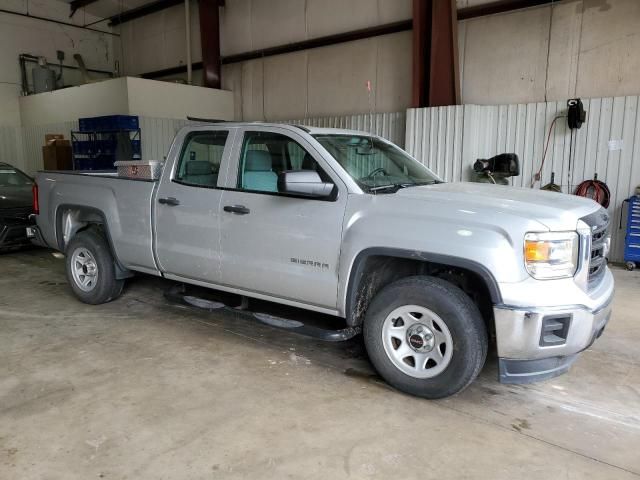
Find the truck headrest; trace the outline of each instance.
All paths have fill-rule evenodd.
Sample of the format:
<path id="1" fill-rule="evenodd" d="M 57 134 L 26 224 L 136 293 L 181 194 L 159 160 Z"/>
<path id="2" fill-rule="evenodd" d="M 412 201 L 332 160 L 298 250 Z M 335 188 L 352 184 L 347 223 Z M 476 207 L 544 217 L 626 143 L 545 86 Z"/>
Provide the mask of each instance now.
<path id="1" fill-rule="evenodd" d="M 186 168 L 185 175 L 208 175 L 212 173 L 212 170 L 210 162 L 206 161 L 191 160 L 186 163 Z"/>
<path id="2" fill-rule="evenodd" d="M 268 151 L 255 150 L 251 150 L 247 152 L 246 160 L 245 171 L 272 171 L 272 160 L 271 155 Z"/>

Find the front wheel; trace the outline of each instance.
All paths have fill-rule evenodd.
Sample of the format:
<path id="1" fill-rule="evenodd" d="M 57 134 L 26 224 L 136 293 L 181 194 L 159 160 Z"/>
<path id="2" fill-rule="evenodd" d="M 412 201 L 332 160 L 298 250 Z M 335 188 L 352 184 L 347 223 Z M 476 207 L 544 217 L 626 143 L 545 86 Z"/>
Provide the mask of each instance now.
<path id="1" fill-rule="evenodd" d="M 417 276 L 403 279 L 386 286 L 372 301 L 366 313 L 363 329 L 366 348 L 374 367 L 387 382 L 402 391 L 415 395 L 432 399 L 447 397 L 461 391 L 476 378 L 485 362 L 488 346 L 486 326 L 477 307 L 465 293 L 454 285 L 441 279 L 425 276 Z"/>
<path id="2" fill-rule="evenodd" d="M 75 295 L 84 303 L 93 304 L 99 304 L 106 303 L 118 297 L 123 289 L 124 281 L 116 279 L 115 263 L 108 244 L 104 237 L 94 230 L 90 229 L 79 233 L 71 239 L 66 251 L 66 270 L 67 278 Z"/>

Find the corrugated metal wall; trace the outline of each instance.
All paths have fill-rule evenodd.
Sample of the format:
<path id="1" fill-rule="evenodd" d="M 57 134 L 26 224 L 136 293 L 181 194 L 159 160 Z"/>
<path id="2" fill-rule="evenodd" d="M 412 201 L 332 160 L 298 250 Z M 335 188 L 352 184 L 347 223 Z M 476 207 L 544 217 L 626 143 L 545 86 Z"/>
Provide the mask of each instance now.
<path id="1" fill-rule="evenodd" d="M 140 116 L 139 119 L 141 131 L 142 159 L 147 160 L 163 160 L 167 155 L 175 134 L 184 126 L 192 122 L 185 119 L 178 119 L 160 118 Z"/>
<path id="2" fill-rule="evenodd" d="M 566 115 L 566 102 L 539 103 L 495 106 L 470 105 L 407 110 L 406 150 L 448 181 L 470 181 L 472 164 L 478 158 L 485 158 L 504 152 L 512 152 L 519 155 L 522 174 L 511 180 L 512 185 L 529 187 L 534 174 L 540 166 L 547 135 L 553 118 L 559 115 Z M 551 173 L 555 171 L 555 183 L 561 185 L 564 192 L 574 191 L 577 184 L 598 174 L 598 178 L 608 184 L 612 194 L 609 211 L 612 216 L 612 249 L 610 257 L 615 261 L 622 261 L 624 236 L 618 229 L 622 201 L 633 193 L 636 186 L 640 184 L 640 120 L 638 112 L 639 96 L 604 98 L 583 100 L 587 115 L 587 122 L 578 130 L 574 130 L 573 143 L 565 118 L 559 119 L 554 127 L 542 174 L 542 185 L 550 182 Z M 573 160 L 569 166 L 570 153 Z"/>
<path id="3" fill-rule="evenodd" d="M 408 116 L 403 112 L 387 113 L 363 114 L 346 116 L 324 117 L 316 117 L 276 122 L 277 123 L 286 123 L 328 128 L 338 128 L 358 130 L 373 133 L 387 139 L 396 144 L 403 147 L 405 143 L 405 123 Z"/>

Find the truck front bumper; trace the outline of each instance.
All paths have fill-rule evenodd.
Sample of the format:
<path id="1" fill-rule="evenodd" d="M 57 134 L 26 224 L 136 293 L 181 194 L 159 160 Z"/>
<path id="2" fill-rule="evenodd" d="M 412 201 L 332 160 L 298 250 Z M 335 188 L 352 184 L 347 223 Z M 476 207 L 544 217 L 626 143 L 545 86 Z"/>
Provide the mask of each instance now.
<path id="1" fill-rule="evenodd" d="M 613 280 L 610 272 L 607 272 L 607 281 L 611 282 L 611 288 L 607 288 L 607 294 L 593 309 L 582 305 L 569 305 L 553 307 L 516 307 L 500 305 L 494 308 L 500 381 L 504 383 L 530 383 L 554 377 L 566 372 L 577 358 L 578 353 L 590 347 L 603 332 L 611 316 L 613 293 Z"/>

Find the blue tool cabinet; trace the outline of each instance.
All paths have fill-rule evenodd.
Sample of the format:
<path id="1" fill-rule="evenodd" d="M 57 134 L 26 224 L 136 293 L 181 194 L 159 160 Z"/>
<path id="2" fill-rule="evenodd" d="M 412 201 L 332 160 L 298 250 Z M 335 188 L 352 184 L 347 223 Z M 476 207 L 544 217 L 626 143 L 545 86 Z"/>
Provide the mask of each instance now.
<path id="1" fill-rule="evenodd" d="M 628 269 L 631 270 L 635 269 L 636 262 L 640 262 L 640 196 L 633 196 L 628 199 L 628 209 L 626 230 L 624 256 L 624 260 Z"/>

